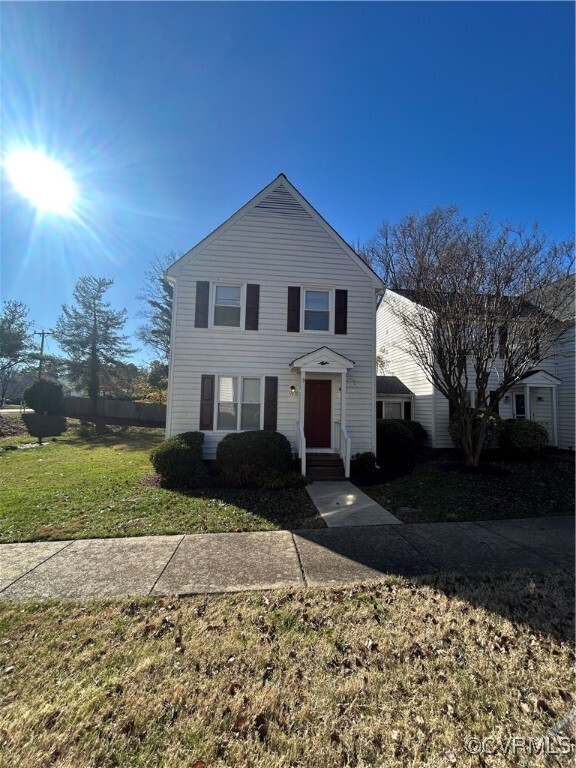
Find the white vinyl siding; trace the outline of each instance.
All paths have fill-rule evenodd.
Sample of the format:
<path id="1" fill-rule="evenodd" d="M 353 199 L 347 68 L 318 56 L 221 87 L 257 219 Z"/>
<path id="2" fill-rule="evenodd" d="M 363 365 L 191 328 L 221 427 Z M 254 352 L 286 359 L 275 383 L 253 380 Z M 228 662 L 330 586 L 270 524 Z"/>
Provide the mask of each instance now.
<path id="1" fill-rule="evenodd" d="M 575 431 L 576 427 L 575 414 L 575 338 L 574 325 L 563 334 L 557 345 L 555 357 L 556 369 L 555 374 L 561 381 L 557 391 L 558 405 L 558 447 L 567 450 L 575 450 Z"/>
<path id="2" fill-rule="evenodd" d="M 200 375 L 233 376 L 278 376 L 277 429 L 288 437 L 295 450 L 300 396 L 289 396 L 291 385 L 300 391 L 300 377 L 288 367 L 291 361 L 325 345 L 355 362 L 347 380 L 346 422 L 354 453 L 375 450 L 375 360 L 375 286 L 373 280 L 322 226 L 294 203 L 293 198 L 285 199 L 283 194 L 250 210 L 188 259 L 182 259 L 175 287 L 175 321 L 167 432 L 168 436 L 198 428 L 200 401 Z M 219 328 L 194 328 L 196 280 L 208 280 L 219 285 L 224 274 L 231 284 L 260 284 L 259 327 L 258 334 L 242 331 L 226 334 Z M 309 288 L 328 286 L 348 290 L 348 333 L 339 336 L 323 331 L 295 334 L 287 332 L 287 287 L 305 284 Z M 222 433 L 215 431 L 205 433 L 205 458 L 213 458 Z M 282 212 L 283 199 L 290 213 Z"/>
<path id="3" fill-rule="evenodd" d="M 427 432 L 432 446 L 436 447 L 434 440 L 434 389 L 422 370 L 405 350 L 406 344 L 406 334 L 398 318 L 391 308 L 390 303 L 398 298 L 391 291 L 387 291 L 378 309 L 377 316 L 377 339 L 375 348 L 378 354 L 383 347 L 382 352 L 386 367 L 384 373 L 398 377 L 404 385 L 414 393 L 414 403 L 412 411 L 412 419 L 420 422 Z M 400 301 L 408 301 L 401 297 Z"/>

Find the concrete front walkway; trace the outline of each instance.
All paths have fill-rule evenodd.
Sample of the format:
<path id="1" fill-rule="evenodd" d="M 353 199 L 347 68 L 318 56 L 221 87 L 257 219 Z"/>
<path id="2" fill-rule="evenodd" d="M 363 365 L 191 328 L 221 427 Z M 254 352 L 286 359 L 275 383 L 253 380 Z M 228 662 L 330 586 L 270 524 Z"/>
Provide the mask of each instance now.
<path id="1" fill-rule="evenodd" d="M 348 481 L 315 481 L 306 487 L 308 494 L 328 527 L 347 527 L 370 526 L 394 524 L 403 524 L 400 520 Z"/>
<path id="2" fill-rule="evenodd" d="M 209 534 L 9 544 L 0 545 L 0 598 L 11 599 L 36 598 L 88 598 L 228 592 L 342 584 L 380 579 L 385 574 L 416 576 L 445 571 L 465 573 L 499 573 L 512 570 L 574 569 L 574 517 L 556 517 L 500 521 L 349 527 L 297 531 Z"/>

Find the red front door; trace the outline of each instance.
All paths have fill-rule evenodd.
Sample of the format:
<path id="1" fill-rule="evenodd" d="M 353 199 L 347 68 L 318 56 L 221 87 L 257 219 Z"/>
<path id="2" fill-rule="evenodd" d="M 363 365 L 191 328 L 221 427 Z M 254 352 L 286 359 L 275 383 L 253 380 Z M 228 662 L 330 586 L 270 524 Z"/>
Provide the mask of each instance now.
<path id="1" fill-rule="evenodd" d="M 331 394 L 332 382 L 328 380 L 305 380 L 305 410 L 304 429 L 306 440 L 307 448 L 324 448 L 329 449 L 331 445 Z"/>

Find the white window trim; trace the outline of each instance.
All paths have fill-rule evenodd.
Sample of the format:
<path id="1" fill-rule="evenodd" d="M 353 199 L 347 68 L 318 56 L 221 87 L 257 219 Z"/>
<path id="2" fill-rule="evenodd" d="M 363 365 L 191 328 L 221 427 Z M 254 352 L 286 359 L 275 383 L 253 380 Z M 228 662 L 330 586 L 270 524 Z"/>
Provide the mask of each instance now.
<path id="1" fill-rule="evenodd" d="M 248 432 L 256 430 L 246 430 L 240 429 L 241 419 L 243 384 L 243 379 L 258 379 L 260 382 L 260 420 L 258 429 L 263 431 L 264 419 L 264 406 L 265 380 L 265 376 L 230 374 L 217 374 L 215 377 L 215 389 L 213 422 L 215 426 L 214 432 L 222 434 L 227 434 L 233 432 Z M 238 379 L 239 384 L 238 388 L 239 398 L 237 402 L 238 407 L 236 429 L 232 430 L 218 428 L 218 417 L 220 382 L 220 378 L 233 378 Z"/>
<path id="2" fill-rule="evenodd" d="M 335 298 L 334 300 L 335 290 L 333 287 L 321 286 L 315 286 L 307 285 L 301 287 L 301 313 L 300 322 L 301 332 L 308 334 L 329 334 L 334 335 L 335 317 Z M 312 291 L 325 292 L 329 294 L 329 330 L 321 330 L 305 329 L 306 295 L 306 291 Z"/>
<path id="3" fill-rule="evenodd" d="M 243 331 L 245 327 L 246 299 L 246 283 L 238 281 L 224 280 L 218 280 L 210 283 L 210 295 L 209 328 L 220 331 L 237 333 L 239 331 Z M 240 287 L 240 322 L 239 326 L 232 326 L 216 325 L 214 322 L 216 290 L 216 286 L 233 287 Z"/>

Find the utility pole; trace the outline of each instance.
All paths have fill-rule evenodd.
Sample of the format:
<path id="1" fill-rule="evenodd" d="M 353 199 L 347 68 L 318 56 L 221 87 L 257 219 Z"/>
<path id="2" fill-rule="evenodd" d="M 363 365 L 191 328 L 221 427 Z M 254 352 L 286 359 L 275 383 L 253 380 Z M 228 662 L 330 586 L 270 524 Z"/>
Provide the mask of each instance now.
<path id="1" fill-rule="evenodd" d="M 42 379 L 42 371 L 44 355 L 44 351 L 45 337 L 53 334 L 51 332 L 43 330 L 39 332 L 34 332 L 34 335 L 38 335 L 41 336 L 41 341 L 39 361 L 38 375 L 38 379 Z"/>

